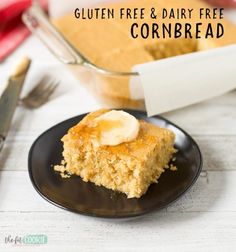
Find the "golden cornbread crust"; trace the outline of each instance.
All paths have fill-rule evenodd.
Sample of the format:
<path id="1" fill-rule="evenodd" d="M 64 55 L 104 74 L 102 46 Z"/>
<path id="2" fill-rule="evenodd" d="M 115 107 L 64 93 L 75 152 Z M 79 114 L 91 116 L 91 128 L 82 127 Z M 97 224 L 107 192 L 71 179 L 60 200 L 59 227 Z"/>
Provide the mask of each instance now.
<path id="1" fill-rule="evenodd" d="M 155 183 L 164 171 L 172 157 L 175 151 L 174 146 L 175 134 L 169 130 L 161 128 L 140 120 L 140 128 L 138 136 L 135 140 L 114 146 L 102 146 L 97 143 L 97 136 L 96 132 L 92 126 L 95 118 L 109 111 L 110 110 L 102 109 L 88 115 L 78 124 L 71 128 L 68 132 L 62 139 L 64 146 L 63 156 L 65 163 L 64 167 L 61 167 L 62 171 L 80 176 L 86 182 L 92 182 L 99 186 L 103 186 L 109 189 L 122 192 L 126 194 L 128 198 L 141 197 L 147 190 L 150 184 Z M 60 172 L 60 166 L 55 166 L 54 169 Z"/>

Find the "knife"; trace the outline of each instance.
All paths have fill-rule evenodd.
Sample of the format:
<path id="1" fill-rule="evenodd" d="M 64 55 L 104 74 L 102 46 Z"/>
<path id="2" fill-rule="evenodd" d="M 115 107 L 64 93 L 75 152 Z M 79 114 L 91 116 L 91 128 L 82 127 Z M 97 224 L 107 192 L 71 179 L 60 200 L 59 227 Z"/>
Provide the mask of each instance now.
<path id="1" fill-rule="evenodd" d="M 21 60 L 13 70 L 8 80 L 7 85 L 5 89 L 0 97 L 0 151 L 2 150 L 11 122 L 15 109 L 18 103 L 19 98 L 25 78 L 27 73 L 30 66 L 31 60 L 26 57 L 22 59 Z"/>

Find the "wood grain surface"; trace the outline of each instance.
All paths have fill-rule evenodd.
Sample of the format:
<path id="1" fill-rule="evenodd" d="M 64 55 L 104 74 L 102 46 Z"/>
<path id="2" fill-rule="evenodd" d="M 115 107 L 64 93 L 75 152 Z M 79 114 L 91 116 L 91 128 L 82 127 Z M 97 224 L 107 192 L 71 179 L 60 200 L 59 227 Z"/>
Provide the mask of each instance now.
<path id="1" fill-rule="evenodd" d="M 27 92 L 36 83 L 36 79 L 44 73 L 48 72 L 61 80 L 61 84 L 52 101 L 38 110 L 30 111 L 20 107 L 17 110 L 3 151 L 0 156 L 0 251 L 125 251 L 235 251 L 236 243 L 236 105 L 236 91 L 200 104 L 163 115 L 183 128 L 191 134 L 200 146 L 204 160 L 203 170 L 198 180 L 188 193 L 182 198 L 166 209 L 137 218 L 116 221 L 82 216 L 62 210 L 48 203 L 39 196 L 33 188 L 29 179 L 27 169 L 27 159 L 29 148 L 37 136 L 56 123 L 79 114 L 96 109 L 100 106 L 86 90 L 77 83 L 73 76 L 68 73 L 45 49 L 35 38 L 31 37 L 0 67 L 0 79 L 2 83 L 15 59 L 26 53 L 33 61 L 31 72 L 28 77 L 23 93 Z M 23 236 L 28 234 L 45 234 L 48 238 L 47 244 L 36 246 L 20 246 L 5 243 L 5 236 Z M 45 67 L 45 58 L 50 66 Z"/>

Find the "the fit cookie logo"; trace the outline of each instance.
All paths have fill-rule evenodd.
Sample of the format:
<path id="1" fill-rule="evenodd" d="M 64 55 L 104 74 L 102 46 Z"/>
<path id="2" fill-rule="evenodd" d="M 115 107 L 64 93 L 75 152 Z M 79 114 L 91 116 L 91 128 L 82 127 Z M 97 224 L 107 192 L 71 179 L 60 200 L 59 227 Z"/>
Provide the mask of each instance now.
<path id="1" fill-rule="evenodd" d="M 135 39 L 139 38 L 146 39 L 184 38 L 189 39 L 216 38 L 218 39 L 224 36 L 224 26 L 222 22 L 224 18 L 224 8 L 172 8 L 157 8 L 153 7 L 151 8 L 92 8 L 88 9 L 82 8 L 76 8 L 74 13 L 75 19 L 104 19 L 102 20 L 115 19 L 132 20 L 129 25 L 131 38 Z"/>
<path id="2" fill-rule="evenodd" d="M 9 235 L 5 237 L 5 244 L 14 245 L 14 246 L 33 245 L 38 245 L 47 244 L 48 240 L 46 235 L 42 234 L 29 234 L 31 235 L 19 236 L 15 236 Z"/>

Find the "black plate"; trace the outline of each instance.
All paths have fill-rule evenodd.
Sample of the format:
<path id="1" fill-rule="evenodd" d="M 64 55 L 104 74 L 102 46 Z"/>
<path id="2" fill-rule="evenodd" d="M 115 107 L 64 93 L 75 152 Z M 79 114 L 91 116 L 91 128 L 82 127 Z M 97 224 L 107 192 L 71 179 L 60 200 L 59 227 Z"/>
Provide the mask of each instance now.
<path id="1" fill-rule="evenodd" d="M 84 183 L 79 176 L 73 176 L 68 179 L 62 179 L 58 173 L 54 172 L 52 165 L 59 164 L 62 158 L 61 154 L 63 149 L 61 138 L 68 130 L 71 127 L 79 122 L 86 114 L 81 115 L 67 120 L 51 128 L 38 137 L 32 146 L 29 154 L 28 163 L 29 175 L 33 185 L 39 194 L 48 201 L 61 208 L 83 214 L 101 217 L 108 217 L 112 218 L 137 216 L 151 211 L 160 209 L 165 207 L 185 193 L 194 183 L 199 176 L 202 166 L 202 159 L 200 151 L 196 143 L 186 132 L 167 120 L 159 116 L 148 118 L 144 112 L 129 110 L 125 110 L 139 119 L 143 119 L 153 124 L 172 130 L 176 135 L 175 147 L 179 150 L 177 151 L 175 165 L 179 168 L 175 172 L 168 170 L 163 174 L 159 180 L 158 184 L 152 184 L 145 195 L 139 199 L 127 199 L 126 194 L 115 192 L 106 188 L 97 186 L 92 183 Z"/>

